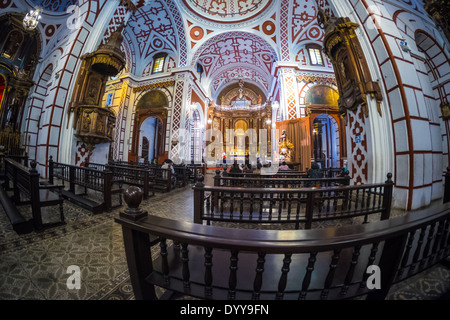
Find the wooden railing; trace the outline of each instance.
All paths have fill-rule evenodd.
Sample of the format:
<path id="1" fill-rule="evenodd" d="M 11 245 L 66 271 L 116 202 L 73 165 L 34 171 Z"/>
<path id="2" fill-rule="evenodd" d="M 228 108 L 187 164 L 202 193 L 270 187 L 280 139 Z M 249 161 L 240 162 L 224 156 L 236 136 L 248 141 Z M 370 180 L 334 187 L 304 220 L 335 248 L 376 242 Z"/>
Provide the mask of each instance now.
<path id="1" fill-rule="evenodd" d="M 318 187 L 344 185 L 350 185 L 350 178 L 347 174 L 345 177 L 321 178 L 307 178 L 303 177 L 299 178 L 271 177 L 270 178 L 263 176 L 238 177 L 230 176 L 222 176 L 220 170 L 216 170 L 216 174 L 214 177 L 214 186 L 233 187 L 271 188 L 287 188 Z"/>
<path id="2" fill-rule="evenodd" d="M 207 187 L 201 181 L 194 186 L 194 223 L 199 223 L 215 221 L 227 222 L 264 223 L 295 223 L 295 229 L 299 228 L 300 224 L 304 224 L 306 229 L 310 229 L 313 222 L 360 217 L 364 217 L 364 224 L 368 221 L 369 215 L 379 214 L 381 220 L 388 219 L 390 215 L 393 189 L 392 174 L 388 174 L 388 179 L 385 183 L 354 186 L 345 186 L 310 188 L 259 188 Z"/>
<path id="3" fill-rule="evenodd" d="M 155 286 L 166 289 L 166 293 L 160 298 L 170 298 L 169 294 L 174 292 L 203 299 L 230 300 L 252 300 L 291 299 L 308 300 L 347 299 L 365 295 L 368 300 L 385 298 L 392 285 L 420 272 L 439 262 L 450 254 L 450 203 L 437 212 L 410 213 L 401 217 L 359 225 L 311 230 L 251 230 L 210 226 L 149 216 L 137 219 L 130 213 L 115 218 L 116 222 L 122 225 L 126 255 L 134 293 L 136 299 L 156 299 Z M 158 246 L 159 255 L 152 260 L 151 249 Z M 378 284 L 368 277 L 377 269 Z"/>

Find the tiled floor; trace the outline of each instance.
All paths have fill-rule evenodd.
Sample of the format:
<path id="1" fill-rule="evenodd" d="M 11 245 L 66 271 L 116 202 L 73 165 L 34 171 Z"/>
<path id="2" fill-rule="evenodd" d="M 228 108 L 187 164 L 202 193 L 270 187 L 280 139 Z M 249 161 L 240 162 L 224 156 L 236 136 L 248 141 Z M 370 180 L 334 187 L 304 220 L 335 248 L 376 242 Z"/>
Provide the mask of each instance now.
<path id="1" fill-rule="evenodd" d="M 0 205 L 0 300 L 95 300 L 134 299 L 125 258 L 121 227 L 112 220 L 124 208 L 94 216 L 88 211 L 66 201 L 64 207 L 67 224 L 39 234 L 33 233 L 28 235 L 18 236 L 11 227 L 8 219 Z M 394 287 L 387 298 L 396 300 L 415 299 L 437 299 L 450 290 L 450 270 L 439 265 L 404 283 Z M 151 214 L 166 217 L 171 219 L 192 221 L 193 205 L 193 192 L 190 186 L 164 194 L 159 193 L 141 205 Z M 75 265 L 81 269 L 81 290 L 69 290 L 67 284 L 70 274 L 67 273 L 69 267 Z M 28 207 L 21 207 L 20 211 L 25 215 L 30 213 Z M 211 183 L 211 176 L 207 175 L 206 184 Z"/>

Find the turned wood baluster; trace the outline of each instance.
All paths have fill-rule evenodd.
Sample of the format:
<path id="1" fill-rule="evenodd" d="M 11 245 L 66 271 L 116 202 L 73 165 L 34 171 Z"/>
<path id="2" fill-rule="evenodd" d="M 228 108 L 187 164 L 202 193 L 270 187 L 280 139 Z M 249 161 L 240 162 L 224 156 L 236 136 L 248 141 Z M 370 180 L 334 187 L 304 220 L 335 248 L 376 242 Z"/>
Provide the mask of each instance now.
<path id="1" fill-rule="evenodd" d="M 440 247 L 442 252 L 440 253 L 445 255 L 445 250 L 447 249 L 446 244 L 449 240 L 450 242 L 450 229 L 449 231 L 450 225 L 450 219 L 447 219 L 445 225 L 444 229 L 444 233 L 441 239 Z"/>
<path id="2" fill-rule="evenodd" d="M 378 251 L 379 241 L 372 243 L 371 253 L 368 259 L 368 263 L 366 269 L 366 271 L 369 266 L 373 265 Z M 369 278 L 369 274 L 368 273 L 364 273 L 363 278 L 360 285 L 360 289 L 366 288 L 367 284 L 367 279 Z"/>
<path id="3" fill-rule="evenodd" d="M 366 208 L 366 215 L 365 213 L 363 224 L 369 223 L 368 222 L 368 215 L 367 211 L 370 206 L 370 194 L 371 188 L 369 188 L 365 193 L 366 199 L 366 201 L 365 205 L 361 206 L 363 207 L 362 209 Z"/>
<path id="4" fill-rule="evenodd" d="M 280 193 L 279 195 L 278 212 L 278 218 L 280 221 L 283 209 L 283 202 L 286 201 L 285 195 L 286 196 L 287 194 L 285 193 Z"/>
<path id="5" fill-rule="evenodd" d="M 349 269 L 347 273 L 344 281 L 344 285 L 341 291 L 341 295 L 345 296 L 347 293 L 350 285 L 353 278 L 353 276 L 358 260 L 360 253 L 361 245 L 357 245 L 354 249 L 354 251 L 352 255 L 352 258 Z"/>
<path id="6" fill-rule="evenodd" d="M 252 299 L 257 301 L 260 297 L 260 291 L 262 287 L 262 281 L 264 269 L 265 259 L 266 253 L 259 252 L 258 255 L 256 271 L 256 275 L 254 280 L 253 289 Z"/>
<path id="7" fill-rule="evenodd" d="M 181 252 L 181 258 L 183 266 L 182 267 L 182 271 L 183 285 L 185 289 L 189 289 L 190 287 L 190 274 L 189 265 L 188 244 L 186 243 L 182 243 L 181 246 L 182 247 Z"/>
<path id="8" fill-rule="evenodd" d="M 269 221 L 272 220 L 272 212 L 273 202 L 274 194 L 272 193 L 270 193 L 269 206 Z"/>
<path id="9" fill-rule="evenodd" d="M 164 238 L 162 238 L 160 242 L 160 246 L 161 250 L 160 251 L 162 267 L 162 271 L 164 280 L 167 284 L 169 281 L 169 270 L 168 257 L 167 244 L 167 240 Z"/>
<path id="10" fill-rule="evenodd" d="M 234 217 L 233 216 L 234 208 L 234 192 L 230 192 L 230 218 Z"/>
<path id="11" fill-rule="evenodd" d="M 413 260 L 409 270 L 409 273 L 415 272 L 414 271 L 420 256 L 422 246 L 424 241 L 424 237 L 426 232 L 426 226 L 424 227 L 422 227 L 421 230 L 416 248 L 413 258 Z"/>
<path id="12" fill-rule="evenodd" d="M 250 193 L 250 206 L 249 211 L 250 219 L 253 219 L 253 205 L 255 202 L 255 195 L 252 191 L 252 193 Z"/>
<path id="13" fill-rule="evenodd" d="M 321 294 L 321 299 L 326 299 L 328 298 L 329 290 L 331 286 L 334 279 L 335 272 L 339 261 L 341 249 L 335 249 L 332 258 L 329 268 L 329 271 L 324 284 L 324 289 Z"/>
<path id="14" fill-rule="evenodd" d="M 285 257 L 283 261 L 283 266 L 281 270 L 282 272 L 278 285 L 278 291 L 276 295 L 276 299 L 278 300 L 282 300 L 284 296 L 284 292 L 286 288 L 287 284 L 287 279 L 288 273 L 290 270 L 290 265 L 292 261 L 291 256 L 292 258 L 292 254 L 285 254 Z"/>
<path id="15" fill-rule="evenodd" d="M 211 217 L 214 217 L 214 211 L 216 207 L 217 204 L 218 206 L 219 196 L 217 193 L 218 192 L 211 192 L 211 207 L 210 214 L 211 212 Z"/>
<path id="16" fill-rule="evenodd" d="M 263 207 L 264 201 L 264 193 L 260 193 L 259 198 L 259 220 L 262 220 Z"/>
<path id="17" fill-rule="evenodd" d="M 402 276 L 408 262 L 411 249 L 413 245 L 413 242 L 415 237 L 416 229 L 409 234 L 409 236 L 408 241 L 406 247 L 404 255 L 400 265 L 400 268 L 398 272 L 398 276 L 396 276 L 400 279 Z"/>
<path id="18" fill-rule="evenodd" d="M 224 210 L 225 196 L 224 192 L 220 192 L 220 217 L 223 218 L 224 214 Z"/>
<path id="19" fill-rule="evenodd" d="M 236 290 L 237 280 L 238 260 L 238 251 L 231 251 L 230 264 L 229 270 L 230 268 L 229 282 L 228 287 L 229 285 L 228 298 L 228 299 L 233 300 L 236 298 Z"/>
<path id="20" fill-rule="evenodd" d="M 434 260 L 437 254 L 441 241 L 442 236 L 443 238 L 444 232 L 443 234 L 444 226 L 444 220 L 440 220 L 442 221 L 439 221 L 439 225 L 437 229 L 437 232 L 435 240 L 433 245 L 432 252 L 432 258 L 430 259 Z"/>
<path id="21" fill-rule="evenodd" d="M 300 293 L 299 296 L 299 300 L 305 300 L 307 293 L 311 280 L 312 274 L 316 260 L 317 252 L 311 252 L 308 260 L 308 264 L 306 269 L 306 273 L 303 280 L 302 284 L 302 288 Z"/>
<path id="22" fill-rule="evenodd" d="M 354 210 L 355 212 L 358 211 L 359 205 L 359 197 L 360 189 L 356 189 L 356 194 L 354 206 Z"/>
<path id="23" fill-rule="evenodd" d="M 293 197 L 293 193 L 289 193 L 288 200 L 287 217 L 287 218 L 289 221 L 291 216 L 291 212 Z"/>
<path id="24" fill-rule="evenodd" d="M 428 234 L 426 246 L 425 246 L 420 265 L 420 269 L 423 269 L 427 261 L 429 256 L 429 252 L 433 238 L 435 229 L 435 222 L 430 225 L 429 233 Z"/>
<path id="25" fill-rule="evenodd" d="M 212 267 L 213 266 L 212 259 L 213 256 L 212 253 L 213 248 L 205 247 L 205 256 L 204 254 L 205 260 L 205 264 L 204 262 L 205 268 L 205 275 L 204 279 L 205 283 L 205 295 L 207 296 L 211 296 L 212 294 L 212 284 L 213 280 Z"/>
<path id="26" fill-rule="evenodd" d="M 244 203 L 244 192 L 241 192 L 240 195 L 240 200 L 239 198 L 240 206 L 240 220 L 242 220 L 243 216 L 243 211 L 244 211 L 243 207 Z"/>

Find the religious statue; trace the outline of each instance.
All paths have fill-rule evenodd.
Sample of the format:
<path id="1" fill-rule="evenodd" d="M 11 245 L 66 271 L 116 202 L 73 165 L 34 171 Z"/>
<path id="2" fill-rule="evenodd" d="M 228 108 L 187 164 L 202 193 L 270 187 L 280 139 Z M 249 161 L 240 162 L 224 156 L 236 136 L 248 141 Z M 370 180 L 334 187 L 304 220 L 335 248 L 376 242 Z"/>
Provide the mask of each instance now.
<path id="1" fill-rule="evenodd" d="M 291 159 L 293 155 L 292 154 L 294 147 L 295 146 L 291 143 L 287 137 L 286 130 L 283 130 L 279 140 L 280 158 L 280 162 L 287 161 L 285 162 L 290 162 Z"/>

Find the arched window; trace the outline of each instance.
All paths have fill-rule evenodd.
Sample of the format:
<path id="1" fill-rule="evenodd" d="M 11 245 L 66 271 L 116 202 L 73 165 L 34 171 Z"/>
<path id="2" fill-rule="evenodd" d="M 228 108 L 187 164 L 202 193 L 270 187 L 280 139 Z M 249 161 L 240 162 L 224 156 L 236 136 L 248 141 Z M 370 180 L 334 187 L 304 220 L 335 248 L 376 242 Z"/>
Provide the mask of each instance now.
<path id="1" fill-rule="evenodd" d="M 313 66 L 324 66 L 324 60 L 322 56 L 322 50 L 320 46 L 315 44 L 311 44 L 306 46 L 309 56 L 310 60 L 310 64 Z"/>
<path id="2" fill-rule="evenodd" d="M 167 57 L 167 53 L 160 53 L 156 55 L 155 54 L 153 61 L 152 75 L 153 74 L 160 73 L 164 71 L 164 69 L 165 61 Z"/>
<path id="3" fill-rule="evenodd" d="M 201 81 L 202 75 L 204 71 L 202 65 L 198 63 L 197 66 L 197 70 L 196 70 L 199 77 L 199 81 Z"/>

